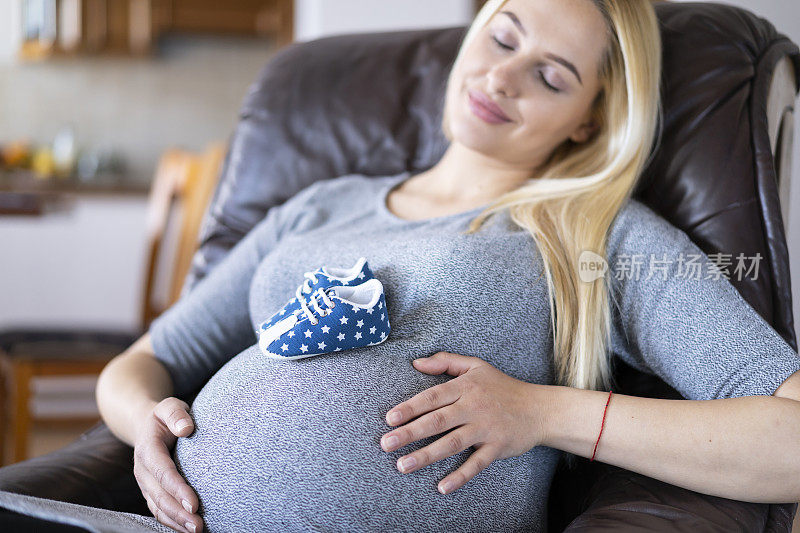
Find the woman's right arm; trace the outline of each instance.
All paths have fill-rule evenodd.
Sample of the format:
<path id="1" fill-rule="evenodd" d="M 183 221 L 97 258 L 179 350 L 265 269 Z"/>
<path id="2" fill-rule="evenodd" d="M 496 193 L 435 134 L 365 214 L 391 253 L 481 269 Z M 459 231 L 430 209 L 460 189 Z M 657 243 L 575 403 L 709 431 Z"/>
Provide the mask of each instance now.
<path id="1" fill-rule="evenodd" d="M 248 302 L 253 275 L 264 256 L 272 250 L 286 233 L 294 229 L 302 215 L 312 217 L 304 224 L 306 229 L 317 220 L 313 215 L 313 199 L 319 187 L 316 182 L 280 205 L 272 208 L 201 282 L 150 324 L 149 331 L 104 368 L 97 385 L 96 396 L 101 416 L 114 435 L 134 448 L 134 474 L 151 511 L 160 522 L 179 531 L 201 531 L 202 521 L 196 513 L 200 506 L 196 494 L 177 470 L 171 454 L 178 437 L 187 437 L 196 429 L 187 405 L 181 398 L 203 386 L 226 361 L 257 341 L 251 320 Z M 186 521 L 196 528 L 186 527 Z"/>
<path id="2" fill-rule="evenodd" d="M 96 397 L 101 417 L 113 434 L 130 446 L 134 446 L 138 432 L 142 427 L 142 423 L 160 401 L 173 395 L 173 384 L 169 374 L 163 364 L 156 359 L 150 339 L 149 333 L 146 333 L 125 351 L 110 361 L 103 370 L 97 383 Z"/>
<path id="3" fill-rule="evenodd" d="M 101 372 L 96 389 L 96 397 L 101 416 L 114 435 L 134 448 L 134 474 L 151 512 L 162 523 L 177 530 L 194 533 L 202 530 L 202 518 L 195 512 L 199 507 L 199 501 L 195 493 L 177 470 L 171 456 L 177 437 L 189 436 L 194 429 L 193 421 L 188 413 L 189 407 L 184 401 L 174 397 L 172 379 L 163 364 L 156 359 L 148 332 L 124 352 L 113 359 Z"/>

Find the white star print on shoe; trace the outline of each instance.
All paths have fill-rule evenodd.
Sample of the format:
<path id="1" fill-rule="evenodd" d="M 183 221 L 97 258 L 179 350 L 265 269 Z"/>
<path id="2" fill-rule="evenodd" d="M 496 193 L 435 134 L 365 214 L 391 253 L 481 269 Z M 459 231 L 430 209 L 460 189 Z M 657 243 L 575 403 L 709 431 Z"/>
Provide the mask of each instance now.
<path id="1" fill-rule="evenodd" d="M 301 299 L 300 314 L 292 314 L 260 332 L 259 347 L 266 357 L 278 360 L 291 360 L 383 343 L 391 333 L 383 287 L 379 280 L 373 278 L 361 284 L 353 286 L 335 286 L 317 289 L 307 301 Z M 383 309 L 384 313 L 370 313 L 376 309 Z"/>

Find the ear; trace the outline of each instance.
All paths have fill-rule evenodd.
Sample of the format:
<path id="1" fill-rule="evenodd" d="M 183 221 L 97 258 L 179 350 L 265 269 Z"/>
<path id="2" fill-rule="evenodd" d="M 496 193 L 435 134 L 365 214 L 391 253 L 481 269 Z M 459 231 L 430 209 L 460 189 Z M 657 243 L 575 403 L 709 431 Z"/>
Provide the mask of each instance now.
<path id="1" fill-rule="evenodd" d="M 598 129 L 596 122 L 591 118 L 590 118 L 579 126 L 569 137 L 574 143 L 586 143 Z"/>
<path id="2" fill-rule="evenodd" d="M 582 117 L 582 122 L 570 136 L 569 139 L 576 143 L 585 143 L 599 130 L 602 119 L 599 113 L 599 107 L 601 99 L 605 90 L 600 90 L 595 97 L 590 107 Z"/>

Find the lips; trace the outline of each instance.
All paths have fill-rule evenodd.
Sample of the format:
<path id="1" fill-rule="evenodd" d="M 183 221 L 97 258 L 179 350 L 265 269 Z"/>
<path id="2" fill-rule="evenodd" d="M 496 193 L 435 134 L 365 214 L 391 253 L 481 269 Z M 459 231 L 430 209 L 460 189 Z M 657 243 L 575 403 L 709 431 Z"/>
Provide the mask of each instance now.
<path id="1" fill-rule="evenodd" d="M 481 118 L 486 121 L 494 124 L 501 123 L 513 121 L 504 113 L 502 109 L 487 96 L 481 92 L 476 90 L 468 90 L 468 95 L 472 111 Z"/>

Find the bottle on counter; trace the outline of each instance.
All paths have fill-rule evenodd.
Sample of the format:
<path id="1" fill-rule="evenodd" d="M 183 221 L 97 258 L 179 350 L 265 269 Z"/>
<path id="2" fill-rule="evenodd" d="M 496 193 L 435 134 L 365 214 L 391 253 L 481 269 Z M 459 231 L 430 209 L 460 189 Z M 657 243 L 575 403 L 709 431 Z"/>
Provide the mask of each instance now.
<path id="1" fill-rule="evenodd" d="M 77 149 L 74 128 L 70 126 L 61 127 L 53 142 L 52 154 L 54 175 L 59 178 L 63 179 L 68 178 L 74 175 L 77 159 Z"/>

